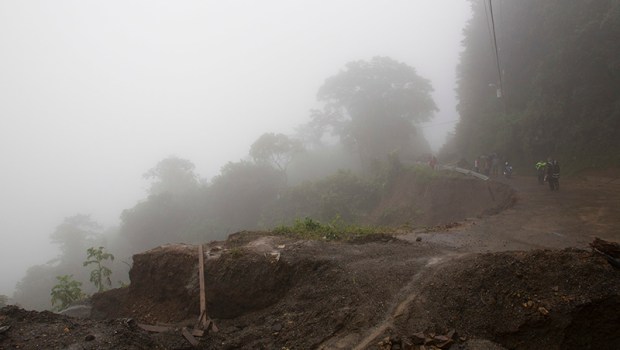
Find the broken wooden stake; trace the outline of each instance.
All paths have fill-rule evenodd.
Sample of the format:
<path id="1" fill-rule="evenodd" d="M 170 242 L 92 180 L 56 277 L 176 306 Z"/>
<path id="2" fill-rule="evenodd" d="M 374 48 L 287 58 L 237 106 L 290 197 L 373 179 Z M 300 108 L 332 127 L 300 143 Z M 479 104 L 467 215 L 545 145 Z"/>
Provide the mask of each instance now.
<path id="1" fill-rule="evenodd" d="M 181 332 L 184 337 L 191 345 L 195 347 L 199 345 L 199 341 L 191 334 L 187 327 L 183 327 L 181 331 Z"/>
<path id="2" fill-rule="evenodd" d="M 210 327 L 215 333 L 219 330 L 215 324 L 209 319 L 206 304 L 205 278 L 204 269 L 204 251 L 203 246 L 201 243 L 198 247 L 199 261 L 199 275 L 200 297 L 200 315 L 198 319 L 197 324 L 195 328 L 201 328 L 208 331 Z"/>
<path id="3" fill-rule="evenodd" d="M 200 296 L 200 312 L 199 321 L 202 321 L 203 326 L 206 326 L 206 320 L 208 317 L 206 309 L 205 281 L 204 276 L 204 255 L 203 246 L 201 243 L 198 248 L 199 260 L 199 274 Z"/>

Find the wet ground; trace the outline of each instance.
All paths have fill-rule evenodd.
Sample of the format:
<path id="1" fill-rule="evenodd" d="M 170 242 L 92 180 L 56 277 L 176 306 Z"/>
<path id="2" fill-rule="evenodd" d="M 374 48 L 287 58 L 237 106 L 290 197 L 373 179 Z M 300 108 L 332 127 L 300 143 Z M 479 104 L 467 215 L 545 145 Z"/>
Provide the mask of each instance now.
<path id="1" fill-rule="evenodd" d="M 414 240 L 419 237 L 426 240 L 447 245 L 462 251 L 478 252 L 551 248 L 556 249 L 571 247 L 587 249 L 589 244 L 595 237 L 620 242 L 620 181 L 613 178 L 603 177 L 584 177 L 561 180 L 560 192 L 552 192 L 546 185 L 539 185 L 535 177 L 514 176 L 510 179 L 500 178 L 492 181 L 500 181 L 511 185 L 516 192 L 516 202 L 512 207 L 497 214 L 490 216 L 469 218 L 460 225 L 445 231 L 429 232 L 422 230 L 403 236 L 407 240 Z"/>

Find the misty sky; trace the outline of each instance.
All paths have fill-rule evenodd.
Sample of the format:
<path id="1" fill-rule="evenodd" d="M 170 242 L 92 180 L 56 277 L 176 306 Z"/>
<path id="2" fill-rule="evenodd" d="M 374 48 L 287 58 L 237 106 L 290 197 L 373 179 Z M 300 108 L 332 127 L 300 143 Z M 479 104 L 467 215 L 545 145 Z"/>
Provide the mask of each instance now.
<path id="1" fill-rule="evenodd" d="M 91 214 L 93 219 L 106 226 L 118 225 L 120 212 L 143 198 L 148 185 L 141 175 L 163 158 L 173 154 L 193 161 L 201 177 L 211 179 L 227 161 L 236 161 L 246 156 L 250 146 L 263 132 L 293 133 L 295 126 L 308 121 L 309 109 L 316 107 L 316 92 L 326 78 L 338 72 L 349 61 L 385 56 L 407 63 L 432 82 L 440 112 L 423 129 L 433 148 L 438 148 L 458 117 L 455 110 L 455 69 L 461 49 L 461 31 L 471 12 L 466 0 L 358 0 L 164 1 L 4 0 L 0 2 L 0 233 L 0 294 L 11 295 L 14 286 L 28 266 L 44 263 L 59 253 L 49 242 L 49 235 L 64 218 L 78 213 Z"/>

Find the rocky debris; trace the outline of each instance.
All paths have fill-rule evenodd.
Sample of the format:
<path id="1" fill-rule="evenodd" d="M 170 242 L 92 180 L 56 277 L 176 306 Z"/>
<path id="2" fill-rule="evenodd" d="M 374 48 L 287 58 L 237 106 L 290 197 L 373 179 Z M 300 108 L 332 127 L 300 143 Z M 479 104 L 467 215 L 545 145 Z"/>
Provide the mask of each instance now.
<path id="1" fill-rule="evenodd" d="M 463 337 L 459 338 L 455 330 L 451 330 L 444 334 L 439 334 L 419 332 L 415 333 L 407 337 L 389 336 L 385 338 L 377 344 L 380 350 L 439 350 L 452 349 L 454 344 L 462 344 L 466 339 Z"/>
<path id="2" fill-rule="evenodd" d="M 606 241 L 601 239 L 597 237 L 591 244 L 590 242 L 590 247 L 608 255 L 615 258 L 620 258 L 620 244 L 615 242 Z"/>
<path id="3" fill-rule="evenodd" d="M 454 330 L 444 335 L 436 335 L 432 333 L 426 334 L 422 332 L 415 333 L 408 337 L 386 337 L 377 344 L 379 350 L 505 350 L 507 349 L 498 344 L 485 339 L 466 339 L 466 337 L 457 337 Z"/>
<path id="4" fill-rule="evenodd" d="M 162 350 L 167 348 L 143 332 L 129 327 L 120 320 L 111 320 L 101 321 L 73 318 L 45 311 L 43 312 L 27 311 L 15 306 L 11 305 L 0 309 L 0 323 L 7 327 L 4 333 L 0 334 L 0 349 L 20 349 L 24 350 L 45 349 L 79 349 L 84 350 L 107 349 L 148 350 L 146 349 Z"/>
<path id="5" fill-rule="evenodd" d="M 67 308 L 59 312 L 59 314 L 71 317 L 78 318 L 87 318 L 91 317 L 91 313 L 92 307 L 89 305 L 75 305 Z"/>
<path id="6" fill-rule="evenodd" d="M 528 252 L 503 252 L 467 256 L 439 266 L 432 278 L 425 279 L 416 300 L 396 324 L 397 330 L 418 329 L 437 329 L 456 328 L 470 338 L 489 339 L 512 349 L 543 348 L 547 349 L 620 348 L 620 340 L 608 324 L 620 324 L 620 281 L 615 270 L 600 257 L 583 250 L 567 249 L 560 251 L 543 250 Z"/>
<path id="7" fill-rule="evenodd" d="M 593 251 L 604 256 L 611 265 L 617 268 L 620 268 L 620 244 L 613 242 L 606 241 L 598 238 L 595 239 L 590 245 Z"/>
<path id="8" fill-rule="evenodd" d="M 221 331 L 201 337 L 192 333 L 199 314 L 197 246 L 169 245 L 136 255 L 130 286 L 95 295 L 92 299 L 93 313 L 105 317 L 101 320 L 72 318 L 48 312 L 36 313 L 12 307 L 0 309 L 0 327 L 11 327 L 0 333 L 0 348 L 102 349 L 188 349 L 193 346 L 203 349 L 352 349 L 364 340 L 364 349 L 460 350 L 539 349 L 620 349 L 617 326 L 620 322 L 620 281 L 617 271 L 599 255 L 581 250 L 514 252 L 458 255 L 425 240 L 414 244 L 378 236 L 364 243 L 308 241 L 255 233 L 233 235 L 229 241 L 206 244 L 206 263 L 207 309 Z M 169 332 L 145 331 L 141 324 L 169 328 Z"/>

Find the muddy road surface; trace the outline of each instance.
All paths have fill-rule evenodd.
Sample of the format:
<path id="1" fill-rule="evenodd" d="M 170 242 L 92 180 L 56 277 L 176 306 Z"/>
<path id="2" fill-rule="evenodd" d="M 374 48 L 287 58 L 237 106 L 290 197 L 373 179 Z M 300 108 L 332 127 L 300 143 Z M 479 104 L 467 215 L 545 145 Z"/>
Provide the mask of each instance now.
<path id="1" fill-rule="evenodd" d="M 587 249 L 589 244 L 595 237 L 620 242 L 620 180 L 609 177 L 583 177 L 561 180 L 559 192 L 553 192 L 545 185 L 539 185 L 535 177 L 516 176 L 510 179 L 500 178 L 496 180 L 508 184 L 515 190 L 516 200 L 512 207 L 495 215 L 469 218 L 450 230 L 429 232 L 419 230 L 403 237 L 408 240 L 414 240 L 418 237 L 423 239 L 453 247 L 461 251 L 481 252 L 515 250 L 575 248 Z"/>

